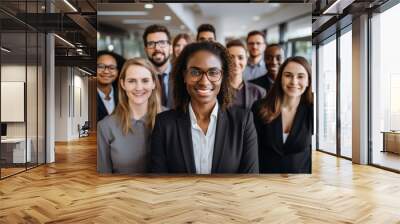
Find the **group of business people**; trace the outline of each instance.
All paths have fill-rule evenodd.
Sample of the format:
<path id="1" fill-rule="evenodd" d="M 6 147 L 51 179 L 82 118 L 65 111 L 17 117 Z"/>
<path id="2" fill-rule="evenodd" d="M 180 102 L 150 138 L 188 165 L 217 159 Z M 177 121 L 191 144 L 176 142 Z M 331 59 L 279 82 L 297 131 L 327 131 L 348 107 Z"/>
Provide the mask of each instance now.
<path id="1" fill-rule="evenodd" d="M 98 95 L 98 108 L 103 107 L 98 112 L 98 123 L 97 136 L 98 146 L 97 165 L 99 173 L 175 173 L 198 174 L 229 173 L 311 173 L 311 137 L 313 129 L 313 99 L 311 87 L 311 70 L 307 60 L 302 57 L 293 57 L 283 60 L 283 49 L 278 45 L 265 46 L 262 57 L 266 66 L 264 75 L 258 75 L 254 80 L 246 80 L 244 74 L 249 64 L 246 46 L 239 40 L 229 41 L 225 47 L 216 41 L 215 29 L 209 23 L 199 26 L 196 41 L 191 43 L 190 37 L 184 34 L 176 36 L 171 47 L 170 35 L 166 27 L 159 25 L 148 26 L 143 35 L 144 48 L 148 59 L 139 58 L 129 59 L 119 68 L 119 59 L 112 53 L 99 53 L 97 61 Z M 264 42 L 265 38 L 260 31 L 252 31 L 247 38 L 248 45 L 252 35 L 259 35 Z M 171 59 L 168 52 L 174 52 Z M 108 105 L 115 105 L 114 109 Z"/>

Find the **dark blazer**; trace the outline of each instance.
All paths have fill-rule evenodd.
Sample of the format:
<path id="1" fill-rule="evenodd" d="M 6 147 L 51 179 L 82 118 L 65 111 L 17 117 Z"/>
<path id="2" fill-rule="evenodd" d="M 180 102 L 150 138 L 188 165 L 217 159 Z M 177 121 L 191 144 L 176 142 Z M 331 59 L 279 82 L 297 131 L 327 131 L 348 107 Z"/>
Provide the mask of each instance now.
<path id="1" fill-rule="evenodd" d="M 251 111 L 236 107 L 232 107 L 223 112 L 220 108 L 218 114 L 214 148 L 212 162 L 212 168 L 211 173 L 258 173 L 259 169 L 258 165 L 257 138 L 256 131 L 253 122 L 253 117 Z M 157 116 L 151 139 L 151 162 L 152 172 L 157 173 L 182 173 L 195 174 L 196 172 L 191 131 L 191 125 L 189 113 L 181 112 L 174 110 L 171 110 L 161 113 Z"/>
<path id="2" fill-rule="evenodd" d="M 266 74 L 262 76 L 255 79 L 248 81 L 251 83 L 261 87 L 266 90 L 266 93 L 268 93 L 271 89 L 274 83 L 272 81 L 268 74 Z"/>
<path id="3" fill-rule="evenodd" d="M 101 98 L 97 92 L 97 122 L 101 120 L 105 117 L 109 115 L 107 110 Z M 113 91 L 115 106 L 117 106 L 118 102 L 118 88 L 113 83 L 114 93 Z"/>
<path id="4" fill-rule="evenodd" d="M 240 99 L 241 104 L 235 104 L 235 106 L 243 107 L 246 108 L 251 109 L 252 106 L 254 102 L 266 96 L 266 91 L 262 88 L 254 84 L 244 81 L 242 89 L 236 92 L 236 98 L 240 97 L 242 98 L 243 96 L 242 94 L 244 90 L 244 99 Z"/>
<path id="5" fill-rule="evenodd" d="M 281 114 L 269 124 L 265 124 L 261 119 L 259 113 L 262 99 L 254 104 L 252 110 L 254 114 L 254 119 L 258 137 L 260 173 L 311 173 L 311 141 L 313 129 L 313 105 L 308 106 L 302 103 L 299 106 L 296 112 L 292 127 L 285 143 L 283 143 L 282 119 Z"/>

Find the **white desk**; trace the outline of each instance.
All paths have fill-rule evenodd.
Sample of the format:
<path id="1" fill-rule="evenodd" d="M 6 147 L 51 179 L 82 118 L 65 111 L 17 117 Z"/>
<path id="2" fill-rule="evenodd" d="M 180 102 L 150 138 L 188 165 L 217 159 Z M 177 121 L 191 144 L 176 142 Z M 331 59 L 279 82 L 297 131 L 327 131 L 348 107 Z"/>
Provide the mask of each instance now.
<path id="1" fill-rule="evenodd" d="M 2 151 L 3 152 L 10 150 L 12 150 L 12 163 L 20 163 L 31 162 L 31 148 L 32 142 L 30 138 L 27 138 L 27 140 L 25 143 L 25 138 L 8 138 L 4 139 L 1 139 Z M 25 152 L 25 148 L 26 142 L 28 143 Z M 11 149 L 9 148 L 12 147 Z"/>

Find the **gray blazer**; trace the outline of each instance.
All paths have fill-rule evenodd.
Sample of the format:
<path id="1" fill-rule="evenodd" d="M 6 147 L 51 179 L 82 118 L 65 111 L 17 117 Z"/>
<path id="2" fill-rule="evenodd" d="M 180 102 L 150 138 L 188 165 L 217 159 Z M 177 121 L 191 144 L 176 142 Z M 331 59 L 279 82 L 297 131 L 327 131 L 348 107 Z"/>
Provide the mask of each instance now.
<path id="1" fill-rule="evenodd" d="M 109 115 L 99 122 L 98 121 L 97 136 L 97 171 L 100 173 L 122 173 L 126 174 L 139 173 L 145 173 L 148 171 L 150 142 L 149 144 L 149 132 L 146 127 L 145 121 L 145 117 L 139 120 L 131 119 L 133 132 L 130 132 L 126 135 L 123 134 L 121 127 L 115 115 Z"/>

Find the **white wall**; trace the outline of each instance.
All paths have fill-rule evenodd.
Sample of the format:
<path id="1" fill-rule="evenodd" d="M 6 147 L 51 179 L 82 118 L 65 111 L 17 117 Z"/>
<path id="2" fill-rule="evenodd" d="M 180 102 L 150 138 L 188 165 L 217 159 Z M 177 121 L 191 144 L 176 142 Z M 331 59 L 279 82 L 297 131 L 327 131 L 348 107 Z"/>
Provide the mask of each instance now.
<path id="1" fill-rule="evenodd" d="M 55 141 L 67 141 L 79 138 L 78 128 L 78 124 L 83 125 L 88 119 L 88 78 L 84 76 L 77 69 L 69 67 L 56 67 L 56 71 L 55 84 L 56 88 L 55 95 Z"/>

